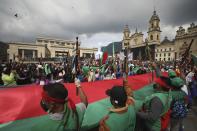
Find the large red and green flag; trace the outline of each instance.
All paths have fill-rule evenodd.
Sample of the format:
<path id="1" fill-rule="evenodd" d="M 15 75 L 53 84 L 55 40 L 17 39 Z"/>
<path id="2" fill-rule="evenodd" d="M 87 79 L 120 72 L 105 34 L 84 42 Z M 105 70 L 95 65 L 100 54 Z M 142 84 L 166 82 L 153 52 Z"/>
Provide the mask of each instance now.
<path id="1" fill-rule="evenodd" d="M 47 114 L 41 109 L 40 104 L 42 87 L 38 85 L 32 84 L 34 85 L 29 85 L 13 88 L 0 89 L 0 131 L 30 131 L 32 127 L 38 123 L 43 121 L 47 119 Z M 98 124 L 101 119 L 108 113 L 108 109 L 111 105 L 110 102 L 105 93 L 105 91 L 115 85 L 122 85 L 122 79 L 117 79 L 115 80 L 108 80 L 92 82 L 85 82 L 81 84 L 88 98 L 89 104 L 86 111 L 82 125 L 84 127 L 88 129 L 93 127 Z M 128 82 L 131 86 L 134 91 L 134 96 L 136 100 L 135 106 L 132 107 L 133 115 L 133 124 L 135 124 L 135 110 L 141 107 L 141 101 L 144 97 L 153 92 L 152 85 L 149 85 L 149 77 L 151 77 L 151 74 L 140 75 L 132 76 L 128 77 Z M 68 89 L 69 97 L 73 99 L 76 104 L 80 102 L 79 98 L 80 97 L 76 96 L 75 85 L 71 83 L 66 83 L 65 86 Z"/>

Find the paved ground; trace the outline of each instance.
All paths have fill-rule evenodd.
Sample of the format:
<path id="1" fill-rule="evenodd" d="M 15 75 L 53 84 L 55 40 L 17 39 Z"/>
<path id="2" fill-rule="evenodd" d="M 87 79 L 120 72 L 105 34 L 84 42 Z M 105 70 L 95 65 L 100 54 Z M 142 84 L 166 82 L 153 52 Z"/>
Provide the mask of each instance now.
<path id="1" fill-rule="evenodd" d="M 187 117 L 184 121 L 184 131 L 197 131 L 197 106 L 193 106 L 191 110 L 190 108 L 190 110 Z"/>

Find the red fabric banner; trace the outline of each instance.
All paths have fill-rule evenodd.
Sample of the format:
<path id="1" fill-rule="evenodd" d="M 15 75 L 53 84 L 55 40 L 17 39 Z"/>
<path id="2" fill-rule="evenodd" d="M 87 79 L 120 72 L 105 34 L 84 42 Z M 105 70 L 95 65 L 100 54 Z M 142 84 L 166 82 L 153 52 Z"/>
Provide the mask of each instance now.
<path id="1" fill-rule="evenodd" d="M 33 117 L 34 117 L 45 114 L 45 112 L 41 109 L 40 105 L 42 86 L 37 85 L 33 84 L 34 85 L 23 86 L 15 88 L 11 88 L 3 89 L 0 90 L 0 123 L 5 123 L 11 121 L 28 118 Z M 85 82 L 81 84 L 88 98 L 89 103 L 91 103 L 102 99 L 108 97 L 105 95 L 105 91 L 115 85 L 122 85 L 123 81 L 122 79 L 119 79 L 115 80 L 108 80 L 92 82 Z M 146 74 L 142 75 L 139 75 L 128 77 L 128 82 L 130 86 L 131 86 L 133 90 L 136 90 L 148 84 L 151 77 L 152 77 L 151 74 Z M 65 83 L 65 86 L 68 90 L 69 96 L 75 103 L 79 103 L 79 98 L 76 94 L 76 88 L 74 84 L 69 84 Z"/>
<path id="2" fill-rule="evenodd" d="M 102 60 L 102 64 L 105 64 L 108 57 L 108 53 L 106 52 L 104 52 L 103 55 Z"/>

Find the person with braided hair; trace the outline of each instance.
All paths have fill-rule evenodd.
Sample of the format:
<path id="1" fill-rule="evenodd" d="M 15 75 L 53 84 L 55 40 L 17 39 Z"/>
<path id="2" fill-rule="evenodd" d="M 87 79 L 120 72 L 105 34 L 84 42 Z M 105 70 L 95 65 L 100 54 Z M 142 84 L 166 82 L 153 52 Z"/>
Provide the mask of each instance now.
<path id="1" fill-rule="evenodd" d="M 32 126 L 32 131 L 79 131 L 83 119 L 84 113 L 88 104 L 87 98 L 82 88 L 81 88 L 79 80 L 76 80 L 75 83 L 78 89 L 81 102 L 80 104 L 75 105 L 72 100 L 68 96 L 68 91 L 63 84 L 59 83 L 55 83 L 46 85 L 43 86 L 42 98 L 40 102 L 40 104 L 44 111 L 48 112 L 48 116 L 46 120 L 44 120 L 36 125 Z"/>

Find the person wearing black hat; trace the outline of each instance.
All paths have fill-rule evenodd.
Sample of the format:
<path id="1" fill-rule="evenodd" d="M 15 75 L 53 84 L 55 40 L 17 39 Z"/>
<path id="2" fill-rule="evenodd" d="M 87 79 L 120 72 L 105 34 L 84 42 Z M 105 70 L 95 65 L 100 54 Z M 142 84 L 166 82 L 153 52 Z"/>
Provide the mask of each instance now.
<path id="1" fill-rule="evenodd" d="M 109 114 L 100 121 L 99 131 L 130 131 L 134 130 L 135 122 L 136 121 L 133 121 L 135 115 L 132 113 L 134 112 L 132 106 L 127 104 L 128 97 L 127 96 L 125 89 L 121 86 L 114 86 L 113 88 L 106 91 L 106 94 L 110 97 L 110 101 L 112 105 L 112 106 L 109 110 Z"/>
<path id="2" fill-rule="evenodd" d="M 167 112 L 167 115 L 170 107 L 171 101 L 172 100 L 171 95 L 169 91 L 171 87 L 170 86 L 170 82 L 169 78 L 161 76 L 161 77 L 155 79 L 154 90 L 155 88 L 155 93 L 151 95 L 146 97 L 143 103 L 142 109 L 141 110 L 137 112 L 137 123 L 136 130 L 145 131 L 160 131 L 160 130 L 164 131 L 167 127 L 168 121 L 162 121 L 167 119 L 163 119 L 163 117 Z"/>
<path id="3" fill-rule="evenodd" d="M 47 119 L 46 119 L 33 126 L 32 131 L 62 131 L 67 130 L 76 131 L 80 130 L 80 128 L 85 110 L 88 104 L 86 95 L 85 94 L 83 90 L 80 86 L 79 82 L 77 79 L 76 84 L 76 85 L 79 91 L 79 95 L 82 103 L 75 105 L 73 101 L 68 96 L 68 92 L 64 85 L 60 83 L 56 83 L 45 85 L 43 87 L 42 98 L 40 104 L 44 111 L 48 112 Z M 69 106 L 70 103 L 70 108 Z"/>

